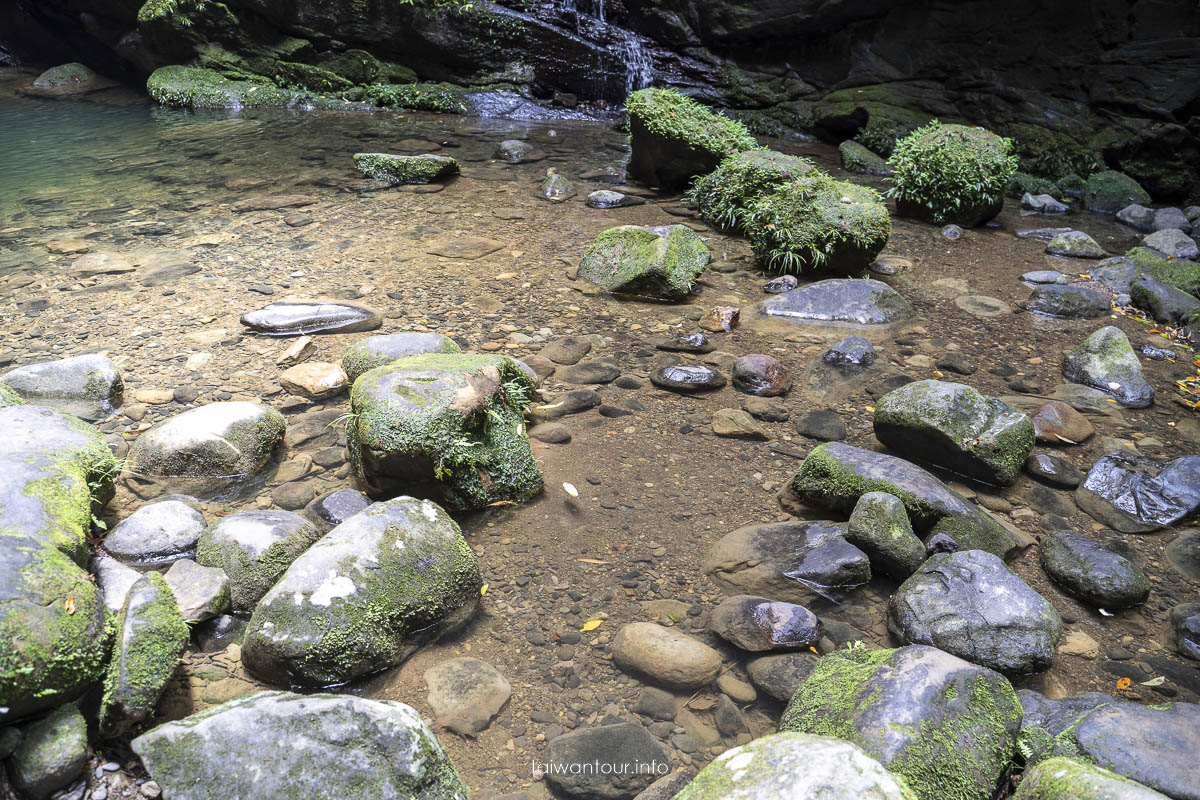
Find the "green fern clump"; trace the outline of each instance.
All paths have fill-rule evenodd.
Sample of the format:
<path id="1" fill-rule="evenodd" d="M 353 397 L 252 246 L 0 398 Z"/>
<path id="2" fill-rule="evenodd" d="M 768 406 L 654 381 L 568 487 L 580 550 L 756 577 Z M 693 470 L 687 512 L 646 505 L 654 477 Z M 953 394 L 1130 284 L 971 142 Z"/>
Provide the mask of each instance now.
<path id="1" fill-rule="evenodd" d="M 981 128 L 958 125 L 944 125 L 934 120 L 898 142 L 888 162 L 894 173 L 889 196 L 896 198 L 898 214 L 941 224 L 951 222 L 963 225 L 978 225 L 996 216 L 1000 211 L 1009 182 L 1017 167 L 1018 158 L 1014 154 L 1011 140 L 996 135 Z"/>
<path id="2" fill-rule="evenodd" d="M 687 201 L 697 207 L 702 217 L 709 222 L 725 230 L 744 231 L 748 206 L 762 195 L 768 193 L 793 180 L 813 173 L 817 167 L 808 159 L 768 150 L 757 150 L 735 154 L 723 160 L 715 171 L 696 180 L 686 197 Z"/>
<path id="3" fill-rule="evenodd" d="M 870 188 L 834 179 L 826 174 L 815 171 L 753 201 L 747 210 L 745 227 L 757 260 L 764 269 L 796 274 L 806 271 L 822 271 L 848 275 L 863 271 L 883 249 L 891 233 L 890 217 L 880 195 Z"/>

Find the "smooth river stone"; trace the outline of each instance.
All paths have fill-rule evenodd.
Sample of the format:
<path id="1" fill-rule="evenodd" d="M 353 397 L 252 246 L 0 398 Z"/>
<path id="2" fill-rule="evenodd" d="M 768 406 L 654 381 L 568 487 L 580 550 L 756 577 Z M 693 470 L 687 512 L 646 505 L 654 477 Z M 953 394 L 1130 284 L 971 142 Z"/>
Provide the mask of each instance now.
<path id="1" fill-rule="evenodd" d="M 743 650 L 754 652 L 803 648 L 815 644 L 822 636 L 822 627 L 816 615 L 801 605 L 748 595 L 738 595 L 725 600 L 714 609 L 710 626 L 715 633 Z"/>
<path id="2" fill-rule="evenodd" d="M 274 336 L 288 336 L 319 333 L 350 333 L 374 330 L 382 327 L 382 313 L 368 306 L 350 301 L 313 299 L 315 300 L 285 300 L 274 302 L 259 310 L 244 314 L 240 319 L 242 324 L 255 331 Z"/>
<path id="3" fill-rule="evenodd" d="M 846 323 L 866 325 L 882 325 L 906 319 L 914 315 L 915 311 L 907 301 L 887 284 L 870 279 L 827 279 L 779 294 L 763 302 L 761 308 L 766 315 L 817 323 Z"/>
<path id="4" fill-rule="evenodd" d="M 721 373 L 711 368 L 699 365 L 689 365 L 683 366 L 677 365 L 662 368 L 650 374 L 650 380 L 656 386 L 663 389 L 680 392 L 687 392 L 711 390 L 720 388 L 726 385 L 726 379 Z"/>
<path id="5" fill-rule="evenodd" d="M 675 628 L 668 628 L 649 622 L 635 622 L 624 626 L 616 635 L 611 646 L 614 662 L 622 669 L 645 675 L 665 685 L 682 689 L 698 688 L 707 685 L 715 678 L 721 667 L 721 656 L 716 650 Z"/>

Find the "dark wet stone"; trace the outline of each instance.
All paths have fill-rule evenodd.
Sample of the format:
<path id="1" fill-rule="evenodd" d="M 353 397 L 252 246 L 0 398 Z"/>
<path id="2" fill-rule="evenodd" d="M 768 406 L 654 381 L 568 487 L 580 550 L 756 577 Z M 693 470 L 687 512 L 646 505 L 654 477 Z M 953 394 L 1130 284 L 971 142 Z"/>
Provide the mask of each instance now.
<path id="1" fill-rule="evenodd" d="M 364 493 L 349 488 L 343 488 L 318 496 L 305 506 L 303 514 L 325 531 L 337 526 L 353 515 L 365 509 L 372 502 Z"/>
<path id="2" fill-rule="evenodd" d="M 766 397 L 778 396 L 787 392 L 791 386 L 791 380 L 785 368 L 773 357 L 761 354 L 749 354 L 736 359 L 732 369 L 732 381 L 735 388 L 747 394 Z"/>
<path id="3" fill-rule="evenodd" d="M 708 353 L 714 351 L 715 347 L 704 333 L 696 333 L 680 335 L 660 342 L 655 345 L 657 349 L 669 352 Z"/>
<path id="4" fill-rule="evenodd" d="M 845 540 L 845 523 L 794 521 L 747 526 L 730 532 L 712 546 L 704 565 L 704 571 L 720 584 L 736 592 L 795 602 L 806 602 L 815 594 L 849 590 L 871 579 L 868 556 Z"/>
<path id="5" fill-rule="evenodd" d="M 1152 405 L 1155 393 L 1153 388 L 1144 378 L 1140 363 L 1124 333 L 1114 326 L 1106 326 L 1094 332 L 1082 344 L 1063 359 L 1063 375 L 1069 381 L 1097 389 L 1113 397 L 1122 405 L 1132 408 L 1144 408 Z"/>
<path id="6" fill-rule="evenodd" d="M 965 376 L 973 374 L 977 371 L 977 366 L 964 355 L 958 352 L 951 352 L 942 356 L 936 363 L 937 368 Z"/>
<path id="7" fill-rule="evenodd" d="M 1140 232 L 1148 233 L 1154 230 L 1153 226 L 1155 214 L 1154 210 L 1143 205 L 1134 203 L 1116 212 L 1116 220 Z"/>
<path id="8" fill-rule="evenodd" d="M 1170 325 L 1186 325 L 1200 321 L 1200 301 L 1193 296 L 1180 290 L 1154 280 L 1144 279 L 1131 284 L 1130 292 L 1133 303 L 1159 322 Z"/>
<path id="9" fill-rule="evenodd" d="M 811 673 L 818 659 L 817 655 L 810 652 L 794 652 L 762 656 L 749 660 L 746 665 L 748 675 L 755 687 L 779 701 L 788 702 L 795 692 Z"/>
<path id="10" fill-rule="evenodd" d="M 1138 349 L 1141 355 L 1152 360 L 1164 361 L 1177 359 L 1178 355 L 1175 351 L 1170 349 L 1157 347 L 1151 345 L 1143 344 Z"/>
<path id="11" fill-rule="evenodd" d="M 608 209 L 620 207 L 625 204 L 627 196 L 619 192 L 608 190 L 599 190 L 589 193 L 585 201 L 588 207 L 599 209 Z"/>
<path id="12" fill-rule="evenodd" d="M 1143 533 L 1174 525 L 1200 508 L 1200 455 L 1187 455 L 1165 463 L 1115 450 L 1097 460 L 1076 492 L 1076 501 L 1083 510 L 1099 521 L 1124 533 Z"/>
<path id="13" fill-rule="evenodd" d="M 713 632 L 743 650 L 754 652 L 803 648 L 816 644 L 822 636 L 822 627 L 816 615 L 803 606 L 749 595 L 738 595 L 724 600 L 713 611 L 709 626 Z"/>
<path id="14" fill-rule="evenodd" d="M 876 359 L 876 353 L 872 344 L 862 336 L 852 335 L 844 338 L 827 350 L 822 357 L 822 362 L 838 367 L 845 374 L 850 374 L 862 371 L 874 364 Z"/>
<path id="15" fill-rule="evenodd" d="M 1076 285 L 1039 284 L 1034 287 L 1032 295 L 1024 304 L 1026 311 L 1066 319 L 1087 319 L 1107 315 L 1111 309 L 1111 299 L 1107 293 Z"/>
<path id="16" fill-rule="evenodd" d="M 1195 581 L 1200 582 L 1200 531 L 1189 531 L 1178 536 L 1167 546 L 1166 553 L 1169 563 L 1182 574 Z"/>
<path id="17" fill-rule="evenodd" d="M 1036 270 L 1022 274 L 1020 280 L 1028 284 L 1055 284 L 1064 285 L 1069 282 L 1069 277 L 1061 272 L 1054 270 Z"/>
<path id="18" fill-rule="evenodd" d="M 963 236 L 963 230 L 957 225 L 951 224 L 943 227 L 940 231 L 942 237 L 953 242 L 959 239 Z"/>
<path id="19" fill-rule="evenodd" d="M 1123 256 L 1118 256 L 1112 258 L 1104 259 L 1088 271 L 1093 280 L 1101 282 L 1115 294 L 1129 295 L 1132 283 L 1140 278 L 1140 271 L 1130 258 Z"/>
<path id="20" fill-rule="evenodd" d="M 1038 228 L 1019 231 L 1017 234 L 1019 238 L 1027 238 L 1044 241 L 1049 241 L 1053 239 L 1058 235 L 1070 232 L 1072 228 Z"/>
<path id="21" fill-rule="evenodd" d="M 1072 737 L 1081 754 L 1100 766 L 1157 790 L 1176 800 L 1200 800 L 1200 760 L 1195 755 L 1200 752 L 1200 705 L 1185 703 L 1169 703 L 1162 707 L 1153 707 L 1127 702 L 1114 702 L 1087 713 L 1075 729 Z"/>
<path id="22" fill-rule="evenodd" d="M 321 300 L 299 301 L 277 301 L 259 310 L 244 314 L 240 319 L 241 323 L 252 330 L 275 336 L 296 336 L 306 334 L 363 332 L 377 329 L 382 326 L 382 314 L 377 310 L 354 302 L 337 300 Z"/>
<path id="23" fill-rule="evenodd" d="M 792 275 L 782 275 L 774 279 L 763 285 L 762 289 L 765 293 L 772 294 L 781 294 L 792 290 L 798 287 L 799 283 L 797 278 Z"/>
<path id="24" fill-rule="evenodd" d="M 651 373 L 650 380 L 657 387 L 668 390 L 682 392 L 703 391 L 717 389 L 726 385 L 726 378 L 718 371 L 702 365 L 677 365 L 662 368 Z"/>
<path id="25" fill-rule="evenodd" d="M 1194 660 L 1200 661 L 1200 603 L 1187 603 L 1174 607 L 1170 613 L 1171 635 L 1176 649 L 1181 655 Z"/>
<path id="26" fill-rule="evenodd" d="M 563 383 L 580 385 L 587 384 L 597 385 L 610 383 L 620 376 L 620 369 L 615 362 L 609 359 L 582 361 L 574 365 L 558 367 L 554 376 Z"/>
<path id="27" fill-rule="evenodd" d="M 939 554 L 930 558 L 900 586 L 889 602 L 887 623 L 889 631 L 902 642 L 930 645 L 991 669 L 1012 673 L 1026 673 L 1044 670 L 1053 663 L 1056 645 L 1061 634 L 1062 621 L 1052 606 L 993 554 L 978 550 L 964 550 L 949 554 Z M 996 602 L 996 597 L 1004 597 L 1003 605 Z"/>
<path id="28" fill-rule="evenodd" d="M 795 424 L 797 433 L 823 442 L 840 441 L 847 437 L 848 432 L 844 422 L 837 412 L 827 409 L 809 411 L 797 419 Z"/>
<path id="29" fill-rule="evenodd" d="M 926 557 L 939 553 L 950 553 L 957 552 L 960 548 L 957 542 L 950 536 L 944 533 L 937 533 L 928 537 L 925 543 L 925 549 Z"/>
<path id="30" fill-rule="evenodd" d="M 660 775 L 655 769 L 655 765 L 670 765 L 670 753 L 641 725 L 621 723 L 577 730 L 555 737 L 548 745 L 545 756 L 548 768 L 546 775 L 547 782 L 566 796 L 589 800 L 626 800 L 649 786 Z"/>
<path id="31" fill-rule="evenodd" d="M 1040 556 L 1042 567 L 1053 580 L 1070 594 L 1098 607 L 1113 610 L 1138 605 L 1145 601 L 1150 591 L 1149 581 L 1140 569 L 1126 558 L 1073 531 L 1061 530 L 1042 538 Z"/>
<path id="32" fill-rule="evenodd" d="M 902 459 L 836 442 L 819 446 L 810 453 L 787 486 L 788 494 L 805 504 L 849 514 L 863 494 L 874 491 L 884 491 L 896 495 L 904 502 L 914 529 L 919 533 L 947 533 L 965 549 L 984 549 L 1007 558 L 1017 550 L 1018 544 L 1007 530 L 983 511 L 954 492 L 930 473 Z"/>
<path id="33" fill-rule="evenodd" d="M 1084 479 L 1083 473 L 1064 459 L 1045 453 L 1032 454 L 1025 460 L 1025 471 L 1053 486 L 1068 489 L 1076 488 Z"/>
<path id="34" fill-rule="evenodd" d="M 893 323 L 910 317 L 916 312 L 906 300 L 887 284 L 871 279 L 826 279 L 775 296 L 761 304 L 765 314 L 798 321 L 819 322 L 836 322 L 875 325 Z"/>
<path id="35" fill-rule="evenodd" d="M 860 497 L 849 518 L 846 540 L 868 553 L 873 569 L 878 569 L 902 581 L 912 574 L 927 558 L 926 547 L 914 533 L 902 500 L 885 492 L 870 492 Z"/>
<path id="36" fill-rule="evenodd" d="M 230 644 L 241 642 L 247 622 L 246 619 L 225 614 L 203 622 L 195 627 L 196 639 L 202 652 L 218 652 L 223 650 Z"/>

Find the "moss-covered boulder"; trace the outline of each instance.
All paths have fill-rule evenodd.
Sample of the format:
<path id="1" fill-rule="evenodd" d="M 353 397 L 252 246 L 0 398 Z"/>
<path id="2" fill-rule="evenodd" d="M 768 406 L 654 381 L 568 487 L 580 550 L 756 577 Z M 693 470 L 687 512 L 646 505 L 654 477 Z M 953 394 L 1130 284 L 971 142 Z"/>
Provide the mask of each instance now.
<path id="1" fill-rule="evenodd" d="M 1135 276 L 1149 277 L 1166 285 L 1195 296 L 1200 296 L 1200 262 L 1182 259 L 1166 259 L 1148 247 L 1135 247 L 1126 252 L 1125 259 L 1132 263 Z"/>
<path id="2" fill-rule="evenodd" d="M 116 365 L 108 357 L 98 354 L 86 354 L 67 358 L 17 367 L 0 377 L 0 382 L 29 403 L 49 407 L 90 420 L 96 420 L 109 416 L 121 405 L 124 387 L 122 376 Z"/>
<path id="3" fill-rule="evenodd" d="M 61 789 L 79 779 L 84 772 L 88 760 L 87 722 L 74 703 L 66 703 L 38 720 L 22 727 L 18 736 L 19 744 L 7 760 L 8 772 L 13 784 L 23 797 L 33 800 L 45 800 Z"/>
<path id="4" fill-rule="evenodd" d="M 1007 193 L 1009 197 L 1020 198 L 1027 193 L 1035 196 L 1048 195 L 1057 198 L 1062 194 L 1061 188 L 1055 181 L 1023 172 L 1017 171 L 1010 177 Z"/>
<path id="5" fill-rule="evenodd" d="M 166 796 L 174 800 L 208 800 L 216 795 L 251 800 L 304 797 L 313 800 L 342 800 L 350 794 L 373 798 L 419 798 L 423 800 L 465 800 L 468 792 L 438 740 L 412 708 L 399 702 L 371 700 L 340 694 L 303 695 L 284 692 L 259 692 L 158 727 L 132 741 L 132 747 Z"/>
<path id="6" fill-rule="evenodd" d="M 269 406 L 247 401 L 229 401 L 213 403 L 186 411 L 157 424 L 138 437 L 129 455 L 128 472 L 140 479 L 159 480 L 198 495 L 219 494 L 233 490 L 262 469 L 284 437 L 286 422 L 282 414 Z"/>
<path id="7" fill-rule="evenodd" d="M 1079 347 L 1063 357 L 1062 367 L 1063 375 L 1068 381 L 1088 386 L 1110 395 L 1121 405 L 1132 408 L 1146 408 L 1154 402 L 1155 390 L 1144 378 L 1140 361 L 1124 333 L 1116 326 L 1105 326 L 1091 334 Z"/>
<path id="8" fill-rule="evenodd" d="M 907 457 L 937 465 L 981 481 L 1002 486 L 1011 486 L 1019 476 L 1023 465 L 1033 448 L 1035 436 L 1033 421 L 1025 414 L 1017 411 L 998 399 L 984 396 L 974 389 L 963 384 L 933 380 L 912 382 L 890 392 L 876 403 L 873 422 L 876 438 L 885 445 Z"/>
<path id="9" fill-rule="evenodd" d="M 901 775 L 920 800 L 988 800 L 1010 767 L 1022 718 L 1022 706 L 1005 676 L 932 647 L 915 645 L 893 650 L 869 650 L 861 646 L 823 656 L 791 700 L 780 721 L 779 731 L 835 737 L 853 742 L 895 774 Z"/>
<path id="10" fill-rule="evenodd" d="M 351 383 L 366 372 L 404 358 L 425 353 L 458 353 L 462 350 L 453 339 L 440 334 L 429 332 L 407 332 L 372 336 L 355 343 L 348 348 L 341 361 L 342 367 Z"/>
<path id="11" fill-rule="evenodd" d="M 673 800 L 795 800 L 800 797 L 825 800 L 917 800 L 917 796 L 907 787 L 903 779 L 892 774 L 855 744 L 834 738 L 790 732 L 783 732 L 754 740 L 745 745 L 728 750 L 715 759 L 675 796 Z"/>
<path id="12" fill-rule="evenodd" d="M 930 115 L 914 108 L 920 105 L 919 101 L 897 89 L 897 84 L 875 84 L 834 90 L 814 105 L 813 113 L 816 130 L 822 137 L 835 142 L 850 138 L 885 156 L 890 155 L 898 141 L 930 121 Z"/>
<path id="13" fill-rule="evenodd" d="M 322 535 L 315 524 L 306 517 L 294 512 L 274 510 L 253 510 L 228 515 L 204 530 L 197 544 L 196 563 L 202 566 L 222 569 L 229 579 L 231 604 L 234 611 L 248 613 L 252 611 L 259 600 L 279 579 L 290 565 Z"/>
<path id="14" fill-rule="evenodd" d="M 0 383 L 0 408 L 21 405 L 25 404 L 24 399 L 15 391 L 4 384 Z"/>
<path id="15" fill-rule="evenodd" d="M 724 158 L 735 153 L 760 148 L 754 138 L 741 123 L 715 113 L 696 101 L 672 89 L 650 88 L 634 92 L 627 97 L 626 106 L 629 117 L 631 153 L 627 173 L 633 179 L 668 190 L 684 188 L 693 177 L 712 172 Z"/>
<path id="16" fill-rule="evenodd" d="M 995 217 L 1002 208 L 1005 194 L 1017 165 L 1017 157 L 1013 154 L 1011 140 L 1000 137 L 982 128 L 942 124 L 935 120 L 898 142 L 888 162 L 893 171 L 893 186 L 889 194 L 895 198 L 897 211 L 900 215 L 939 223 L 952 223 L 968 226 L 979 225 Z"/>
<path id="17" fill-rule="evenodd" d="M 1132 204 L 1147 205 L 1151 202 L 1150 195 L 1131 177 L 1118 171 L 1108 170 L 1092 174 L 1086 180 L 1083 198 L 1084 206 L 1089 210 L 1103 213 L 1114 214 Z"/>
<path id="18" fill-rule="evenodd" d="M 1007 673 L 1023 674 L 1045 670 L 1052 665 L 1063 622 L 1054 607 L 1007 567 L 1000 558 L 983 550 L 961 550 L 932 556 L 902 584 L 889 601 L 887 623 L 889 631 L 902 643 L 930 645 L 987 668 Z"/>
<path id="19" fill-rule="evenodd" d="M 244 639 L 242 657 L 247 669 L 264 680 L 279 685 L 317 687 L 338 685 L 400 663 L 420 647 L 464 626 L 476 612 L 482 585 L 478 562 L 455 522 L 439 506 L 427 500 L 402 497 L 372 505 L 335 528 L 294 561 L 277 584 L 262 598 L 252 617 Z"/>
<path id="20" fill-rule="evenodd" d="M 215 70 L 199 67 L 173 65 L 158 68 L 147 79 L 146 89 L 151 98 L 162 105 L 187 108 L 207 108 L 230 109 L 261 107 L 352 108 L 350 103 L 308 90 L 281 88 L 268 79 L 248 74 L 241 79 L 230 79 Z"/>
<path id="21" fill-rule="evenodd" d="M 753 201 L 798 178 L 814 173 L 818 169 L 809 159 L 768 150 L 750 150 L 729 156 L 712 172 L 697 179 L 688 193 L 687 200 L 697 207 L 701 216 L 710 223 L 726 230 L 741 231 L 745 228 L 747 210 Z"/>
<path id="22" fill-rule="evenodd" d="M 190 631 L 183 619 L 174 596 L 160 572 L 148 572 L 131 587 L 117 621 L 117 636 L 104 687 L 100 710 L 100 728 L 107 734 L 116 734 L 152 715 L 166 685 L 172 676 L 189 641 Z"/>
<path id="23" fill-rule="evenodd" d="M 703 241 L 686 226 L 680 225 L 646 227 L 628 225 L 609 229 L 601 233 L 585 253 L 579 265 L 579 275 L 608 292 L 666 300 L 678 300 L 687 296 L 709 263 L 710 254 Z"/>
<path id="24" fill-rule="evenodd" d="M 351 461 L 362 488 L 372 497 L 383 498 L 405 493 L 431 497 L 455 509 L 478 509 L 499 501 L 524 501 L 540 491 L 544 481 L 531 455 L 523 414 L 535 388 L 534 380 L 512 359 L 504 356 L 443 353 L 428 353 L 409 357 L 365 373 L 355 382 L 351 395 L 351 417 L 347 425 Z"/>
<path id="25" fill-rule="evenodd" d="M 380 153 L 358 153 L 353 156 L 355 167 L 364 174 L 376 180 L 388 182 L 394 185 L 405 184 L 422 184 L 460 173 L 460 164 L 451 157 L 431 154 L 409 155 L 395 155 Z"/>
<path id="26" fill-rule="evenodd" d="M 1167 796 L 1101 767 L 1076 758 L 1055 757 L 1040 762 L 1024 773 L 1016 791 L 1012 796 L 1013 800 L 1075 800 L 1080 797 L 1089 800 L 1168 800 Z"/>
<path id="27" fill-rule="evenodd" d="M 903 502 L 915 530 L 920 534 L 945 533 L 953 538 L 960 547 L 985 549 L 1002 557 L 1010 557 L 1018 550 L 1018 544 L 1007 530 L 983 511 L 950 489 L 930 473 L 902 459 L 835 442 L 821 445 L 811 451 L 785 489 L 785 499 L 849 514 L 863 495 L 872 492 L 885 492 L 896 496 Z"/>
<path id="28" fill-rule="evenodd" d="M 893 174 L 885 159 L 861 144 L 852 140 L 847 140 L 839 144 L 838 148 L 842 168 L 850 172 L 867 175 L 886 176 Z"/>
<path id="29" fill-rule="evenodd" d="M 103 675 L 111 634 L 108 625 L 110 616 L 90 575 L 44 539 L 25 533 L 19 533 L 0 527 L 0 640 L 6 643 L 0 655 L 0 723 L 54 707 L 75 698 Z"/>
<path id="30" fill-rule="evenodd" d="M 865 270 L 886 245 L 891 232 L 890 217 L 880 195 L 871 188 L 833 179 L 823 173 L 817 172 L 793 181 L 753 201 L 746 213 L 746 230 L 759 264 L 767 270 L 797 274 L 806 271 L 817 271 L 845 275 L 857 274 Z"/>
<path id="31" fill-rule="evenodd" d="M 914 533 L 903 503 L 897 496 L 884 492 L 868 492 L 858 499 L 850 516 L 847 527 L 846 540 L 867 554 L 873 569 L 877 568 L 900 580 L 907 578 L 923 563 L 927 555 L 925 545 Z"/>

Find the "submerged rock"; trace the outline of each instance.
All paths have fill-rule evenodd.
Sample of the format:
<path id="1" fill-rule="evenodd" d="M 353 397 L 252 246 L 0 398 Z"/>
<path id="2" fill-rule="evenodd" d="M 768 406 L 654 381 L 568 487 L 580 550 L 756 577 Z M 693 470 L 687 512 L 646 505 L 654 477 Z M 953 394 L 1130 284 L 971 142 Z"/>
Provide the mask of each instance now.
<path id="1" fill-rule="evenodd" d="M 1189 455 L 1165 462 L 1116 451 L 1107 454 L 1095 462 L 1076 492 L 1076 501 L 1082 509 L 1099 521 L 1124 533 L 1143 533 L 1174 525 L 1200 509 L 1200 455 Z"/>
<path id="2" fill-rule="evenodd" d="M 459 173 L 461 165 L 454 159 L 447 156 L 429 154 L 413 155 L 393 155 L 381 153 L 358 153 L 353 156 L 355 167 L 362 173 L 375 180 L 384 181 L 394 185 L 405 184 L 424 184 L 445 177 Z"/>
<path id="3" fill-rule="evenodd" d="M 1143 572 L 1126 558 L 1073 531 L 1061 530 L 1044 537 L 1041 542 L 1040 558 L 1042 567 L 1055 582 L 1070 594 L 1098 607 L 1113 610 L 1135 606 L 1145 601 L 1150 591 L 1150 584 Z"/>
<path id="4" fill-rule="evenodd" d="M 1053 607 L 994 555 L 980 550 L 964 550 L 954 553 L 933 555 L 900 587 L 888 603 L 888 630 L 902 642 L 930 645 L 991 669 L 1012 673 L 1028 673 L 1046 670 L 1053 662 L 1062 627 L 1061 619 Z M 996 597 L 1004 597 L 1004 603 L 996 603 Z"/>
<path id="5" fill-rule="evenodd" d="M 916 312 L 906 300 L 887 284 L 871 279 L 827 279 L 780 294 L 765 301 L 761 306 L 766 315 L 813 322 L 838 322 L 865 325 L 879 325 L 900 321 L 911 317 Z"/>
<path id="6" fill-rule="evenodd" d="M 510 139 L 499 142 L 493 156 L 496 159 L 510 164 L 514 164 L 537 161 L 545 158 L 545 153 L 537 149 L 533 144 L 520 140 Z"/>
<path id="7" fill-rule="evenodd" d="M 100 711 L 100 728 L 109 735 L 114 735 L 151 716 L 190 639 L 190 631 L 182 616 L 173 594 L 160 573 L 150 571 L 131 587 L 117 622 L 117 633 L 113 656 L 108 669 Z"/>
<path id="8" fill-rule="evenodd" d="M 868 556 L 845 539 L 846 524 L 821 521 L 792 521 L 745 526 L 728 533 L 711 547 L 703 565 L 704 572 L 733 593 L 768 597 L 779 600 L 802 603 L 831 592 L 847 591 L 868 582 L 871 576 Z"/>
<path id="9" fill-rule="evenodd" d="M 779 731 L 830 735 L 853 742 L 895 774 L 902 776 L 919 799 L 990 800 L 996 786 L 1010 766 L 1022 720 L 1022 708 L 1008 680 L 1000 674 L 932 647 L 916 645 L 892 650 L 868 650 L 862 646 L 823 656 L 792 698 L 781 719 Z"/>
<path id="10" fill-rule="evenodd" d="M 25 403 L 53 408 L 89 420 L 98 420 L 110 416 L 120 407 L 123 398 L 124 384 L 120 371 L 114 363 L 104 355 L 89 354 L 17 367 L 0 377 L 0 383 L 17 394 Z"/>
<path id="11" fill-rule="evenodd" d="M 685 225 L 643 227 L 627 225 L 609 229 L 601 233 L 585 253 L 579 265 L 579 275 L 610 293 L 635 295 L 665 300 L 679 300 L 688 295 L 710 261 L 709 251 L 701 239 Z"/>
<path id="12" fill-rule="evenodd" d="M 530 451 L 522 415 L 535 388 L 534 382 L 514 360 L 505 356 L 428 353 L 405 358 L 368 372 L 356 381 L 351 396 L 352 421 L 347 428 L 349 457 L 362 488 L 373 497 L 386 497 L 401 492 L 432 497 L 455 509 L 477 509 L 499 501 L 525 501 L 540 491 L 544 482 Z"/>
<path id="13" fill-rule="evenodd" d="M 1034 444 L 1034 426 L 1028 416 L 1011 408 L 1001 400 L 984 396 L 967 385 L 933 380 L 926 380 L 907 384 L 883 396 L 876 405 L 873 424 L 876 437 L 889 448 L 920 460 L 930 462 L 975 479 L 1002 486 L 1011 486 L 1015 481 Z"/>
<path id="14" fill-rule="evenodd" d="M 1072 285 L 1042 284 L 1034 287 L 1032 294 L 1023 304 L 1026 311 L 1066 319 L 1088 319 L 1107 315 L 1111 310 L 1112 301 L 1107 293 L 1085 287 Z"/>
<path id="15" fill-rule="evenodd" d="M 539 188 L 538 197 L 553 203 L 559 203 L 564 202 L 577 194 L 575 185 L 565 177 L 556 173 L 552 168 L 547 173 Z"/>
<path id="16" fill-rule="evenodd" d="M 425 800 L 460 800 L 468 795 L 444 749 L 413 708 L 400 703 L 333 694 L 302 695 L 285 692 L 258 692 L 157 727 L 132 741 L 132 746 L 154 780 L 171 800 L 209 800 L 218 785 L 223 796 L 245 800 L 271 800 L 287 797 L 315 800 L 343 800 L 348 786 L 368 797 L 421 798 Z"/>
<path id="17" fill-rule="evenodd" d="M 303 516 L 289 511 L 254 510 L 230 514 L 205 529 L 198 542 L 196 560 L 200 566 L 222 569 L 229 579 L 231 607 L 234 611 L 248 613 L 252 611 L 261 597 L 276 583 L 290 565 L 322 535 L 316 526 Z"/>
<path id="18" fill-rule="evenodd" d="M 368 507 L 329 532 L 294 561 L 256 607 L 245 636 L 241 655 L 248 670 L 263 680 L 280 685 L 320 687 L 336 686 L 400 663 L 420 647 L 468 624 L 478 605 L 482 583 L 478 562 L 454 521 L 440 507 L 427 500 L 402 497 Z"/>
<path id="19" fill-rule="evenodd" d="M 459 345 L 452 338 L 431 332 L 406 332 L 372 336 L 357 342 L 347 349 L 341 361 L 342 367 L 351 383 L 370 370 L 410 356 L 426 353 L 461 353 Z"/>
<path id="20" fill-rule="evenodd" d="M 822 362 L 836 367 L 844 374 L 854 374 L 865 370 L 875 363 L 877 355 L 874 348 L 870 341 L 860 336 L 852 335 L 844 338 L 832 346 L 822 355 Z"/>
<path id="21" fill-rule="evenodd" d="M 757 396 L 768 397 L 778 396 L 786 393 L 791 388 L 791 380 L 785 368 L 773 357 L 761 354 L 749 354 L 736 359 L 732 369 L 732 381 L 735 388 L 744 393 Z"/>
<path id="22" fill-rule="evenodd" d="M 916 800 L 907 786 L 856 745 L 840 739 L 796 733 L 780 733 L 756 739 L 745 745 L 725 751 L 701 771 L 694 780 L 675 796 L 675 800 L 794 800 L 798 798 L 821 798 L 827 800 Z"/>
<path id="23" fill-rule="evenodd" d="M 292 336 L 327 333 L 350 333 L 374 330 L 382 327 L 382 314 L 374 308 L 347 300 L 284 300 L 274 302 L 260 310 L 249 312 L 241 316 L 240 323 L 252 330 L 273 336 Z"/>
<path id="24" fill-rule="evenodd" d="M 1122 405 L 1132 408 L 1143 408 L 1152 405 L 1155 392 L 1143 376 L 1140 363 L 1124 333 L 1114 326 L 1106 326 L 1092 333 L 1082 344 L 1063 359 L 1063 375 L 1069 381 L 1094 388 L 1112 396 Z"/>
<path id="25" fill-rule="evenodd" d="M 711 352 L 716 349 L 707 336 L 701 332 L 676 336 L 656 343 L 655 347 L 660 350 L 671 352 L 682 352 L 702 354 Z"/>

